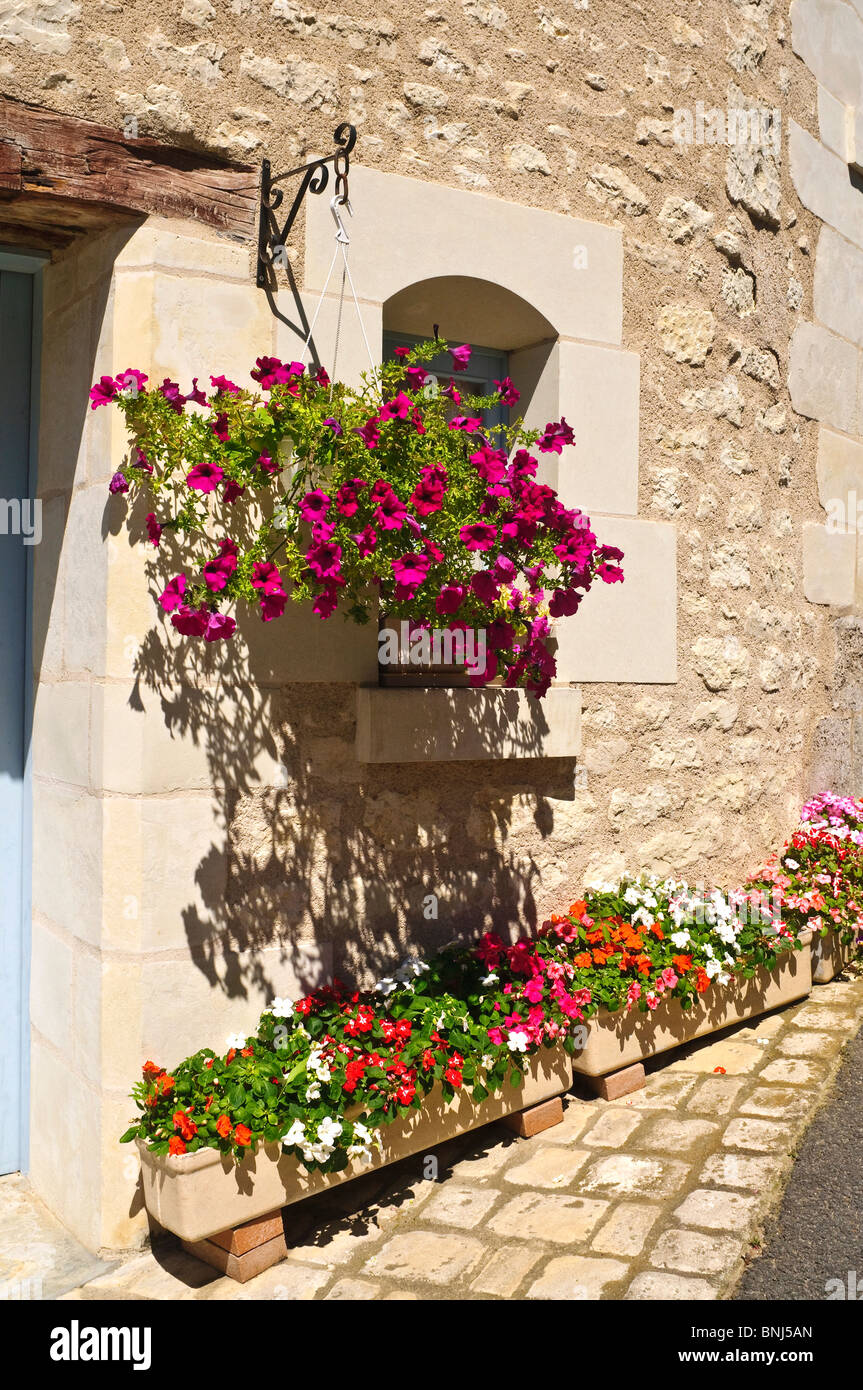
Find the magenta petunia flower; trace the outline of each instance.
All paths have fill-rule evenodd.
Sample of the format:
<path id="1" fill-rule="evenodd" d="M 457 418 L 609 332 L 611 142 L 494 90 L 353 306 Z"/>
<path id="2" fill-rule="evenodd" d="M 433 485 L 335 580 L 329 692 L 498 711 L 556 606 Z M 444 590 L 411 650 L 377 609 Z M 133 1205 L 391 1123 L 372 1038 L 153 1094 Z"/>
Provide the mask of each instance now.
<path id="1" fill-rule="evenodd" d="M 408 501 L 418 516 L 427 516 L 441 508 L 448 485 L 448 477 L 446 469 L 440 463 L 421 469 L 420 480 Z"/>
<path id="2" fill-rule="evenodd" d="M 210 379 L 216 393 L 221 393 L 233 395 L 239 394 L 239 387 L 234 383 L 223 375 L 215 376 L 210 375 Z"/>
<path id="3" fill-rule="evenodd" d="M 264 472 L 271 475 L 279 472 L 279 464 L 268 454 L 261 454 L 256 460 L 256 464 Z"/>
<path id="4" fill-rule="evenodd" d="M 390 562 L 396 580 L 395 597 L 397 601 L 412 599 L 427 577 L 431 562 L 427 554 L 407 554 Z"/>
<path id="5" fill-rule="evenodd" d="M 318 487 L 305 495 L 299 503 L 299 511 L 302 519 L 308 523 L 322 522 L 326 517 L 330 507 L 331 497 Z"/>
<path id="6" fill-rule="evenodd" d="M 512 625 L 500 619 L 496 619 L 486 627 L 486 639 L 488 648 L 494 651 L 511 649 L 515 640 L 515 631 Z"/>
<path id="7" fill-rule="evenodd" d="M 551 422 L 546 425 L 543 435 L 537 442 L 538 449 L 542 452 L 554 452 L 561 454 L 563 445 L 570 445 L 574 443 L 574 432 L 562 416 L 560 422 Z"/>
<path id="8" fill-rule="evenodd" d="M 111 376 L 103 375 L 97 383 L 90 389 L 89 396 L 91 403 L 91 409 L 95 409 L 102 405 L 106 405 L 116 399 L 118 393 L 115 381 Z"/>
<path id="9" fill-rule="evenodd" d="M 377 417 L 371 417 L 363 427 L 355 427 L 353 431 L 360 436 L 368 449 L 371 450 L 377 447 L 380 441 L 380 433 L 378 429 L 378 422 Z"/>
<path id="10" fill-rule="evenodd" d="M 436 613 L 443 615 L 451 615 L 457 612 L 463 601 L 467 591 L 464 585 L 448 584 L 442 588 L 435 601 Z"/>
<path id="11" fill-rule="evenodd" d="M 465 371 L 470 361 L 471 351 L 469 344 L 463 344 L 455 348 L 449 350 L 453 360 L 453 367 L 455 371 Z"/>
<path id="12" fill-rule="evenodd" d="M 327 371 L 323 366 L 319 366 L 314 373 L 313 379 L 318 386 L 327 387 L 331 384 L 331 380 Z"/>
<path id="13" fill-rule="evenodd" d="M 238 550 L 234 542 L 229 539 L 224 539 L 221 544 L 219 555 L 207 562 L 203 568 L 204 581 L 212 592 L 221 592 L 226 586 L 228 581 L 236 571 L 238 562 Z"/>
<path id="14" fill-rule="evenodd" d="M 441 388 L 441 394 L 447 396 L 456 406 L 460 404 L 462 399 L 453 379 L 451 378 L 448 386 Z"/>
<path id="15" fill-rule="evenodd" d="M 204 605 L 196 609 L 184 603 L 171 618 L 172 625 L 183 635 L 196 636 L 203 636 L 206 632 L 211 615 L 210 610 Z"/>
<path id="16" fill-rule="evenodd" d="M 361 479 L 355 478 L 340 487 L 336 495 L 336 507 L 340 514 L 347 517 L 351 517 L 356 513 L 359 503 L 359 492 L 368 485 Z"/>
<path id="17" fill-rule="evenodd" d="M 328 417 L 324 419 L 322 423 L 330 428 L 332 432 L 336 437 L 340 437 L 343 433 L 343 426 L 333 417 Z"/>
<path id="18" fill-rule="evenodd" d="M 497 537 L 497 528 L 492 523 L 478 522 L 460 528 L 459 535 L 466 548 L 470 551 L 484 551 L 489 549 L 494 543 Z"/>
<path id="19" fill-rule="evenodd" d="M 378 504 L 373 514 L 374 519 L 383 530 L 400 530 L 406 518 L 406 508 L 397 495 L 388 484 L 384 484 L 384 490 L 378 493 Z M 372 493 L 372 499 L 375 500 L 375 494 L 380 485 L 376 483 Z"/>
<path id="20" fill-rule="evenodd" d="M 368 523 L 364 528 L 362 532 L 356 534 L 352 534 L 351 538 L 356 544 L 361 557 L 365 558 L 375 550 L 378 538 L 375 529 Z"/>
<path id="21" fill-rule="evenodd" d="M 166 377 L 161 385 L 158 389 L 163 398 L 170 404 L 175 413 L 182 414 L 184 409 L 185 399 L 179 388 L 178 383 L 172 381 Z"/>
<path id="22" fill-rule="evenodd" d="M 624 578 L 624 573 L 621 568 L 611 565 L 603 561 L 597 565 L 596 573 L 602 581 L 606 583 L 623 582 Z"/>
<path id="23" fill-rule="evenodd" d="M 216 438 L 223 442 L 228 442 L 229 438 L 228 423 L 227 413 L 219 412 L 215 420 L 211 422 L 211 428 Z"/>
<path id="24" fill-rule="evenodd" d="M 213 492 L 224 477 L 224 470 L 217 465 L 205 461 L 193 467 L 187 475 L 186 480 L 188 486 L 196 490 L 206 493 Z"/>
<path id="25" fill-rule="evenodd" d="M 263 594 L 260 600 L 261 615 L 264 622 L 269 622 L 283 615 L 287 600 L 287 596 L 283 590 L 279 590 Z"/>
<path id="26" fill-rule="evenodd" d="M 330 542 L 322 542 L 311 547 L 306 553 L 306 560 L 314 575 L 319 579 L 334 578 L 340 574 L 342 554 L 341 546 Z"/>
<path id="27" fill-rule="evenodd" d="M 514 406 L 520 398 L 520 392 L 515 388 L 514 384 L 509 376 L 505 376 L 502 382 L 494 378 L 494 383 L 498 390 L 502 403 L 509 407 Z"/>
<path id="28" fill-rule="evenodd" d="M 270 390 L 275 384 L 287 382 L 289 374 L 288 370 L 284 365 L 281 360 L 267 356 L 262 356 L 256 359 L 256 366 L 250 371 L 251 378 L 259 382 L 263 390 Z"/>
<path id="29" fill-rule="evenodd" d="M 474 466 L 482 479 L 489 484 L 496 484 L 505 476 L 507 463 L 506 455 L 503 450 L 484 445 L 476 452 L 470 456 L 470 461 Z"/>
<path id="30" fill-rule="evenodd" d="M 379 417 L 383 420 L 400 419 L 407 419 L 411 414 L 414 408 L 414 404 L 409 396 L 400 391 L 395 398 L 382 406 Z"/>
<path id="31" fill-rule="evenodd" d="M 239 497 L 245 493 L 245 486 L 241 486 L 233 480 L 229 479 L 224 483 L 223 494 L 223 502 L 228 505 L 233 505 Z"/>
<path id="32" fill-rule="evenodd" d="M 193 402 L 204 406 L 208 404 L 207 398 L 203 391 L 198 388 L 198 377 L 192 378 L 192 389 L 186 397 L 187 402 Z"/>
<path id="33" fill-rule="evenodd" d="M 274 595 L 282 590 L 282 580 L 280 571 L 277 565 L 271 561 L 263 561 L 253 563 L 251 583 L 253 587 L 264 595 Z"/>
<path id="34" fill-rule="evenodd" d="M 503 584 L 510 584 L 515 580 L 517 572 L 517 568 L 511 559 L 501 553 L 496 560 L 493 572 L 496 580 Z"/>
<path id="35" fill-rule="evenodd" d="M 326 587 L 322 593 L 317 596 L 312 606 L 313 610 L 321 619 L 325 619 L 332 615 L 338 604 L 338 596 L 337 589 L 331 585 Z"/>
<path id="36" fill-rule="evenodd" d="M 125 493 L 129 490 L 129 485 L 128 481 L 122 472 L 118 471 L 113 476 L 109 484 L 109 492 L 113 495 Z"/>
<path id="37" fill-rule="evenodd" d="M 148 460 L 140 448 L 136 447 L 133 451 L 133 457 L 131 463 L 131 467 L 137 470 L 151 475 L 153 472 L 153 466 Z"/>
<path id="38" fill-rule="evenodd" d="M 452 430 L 462 430 L 467 433 L 474 433 L 478 431 L 482 424 L 481 418 L 476 417 L 454 416 L 448 423 L 448 428 Z"/>
<path id="39" fill-rule="evenodd" d="M 556 589 L 549 600 L 549 612 L 552 617 L 572 616 L 576 611 L 582 596 L 573 589 Z"/>
<path id="40" fill-rule="evenodd" d="M 180 574 L 170 581 L 159 598 L 159 602 L 165 612 L 169 614 L 183 605 L 186 588 L 186 579 L 184 575 Z"/>
<path id="41" fill-rule="evenodd" d="M 154 513 L 147 513 L 145 520 L 149 540 L 155 548 L 159 546 L 163 528 L 158 522 Z"/>
<path id="42" fill-rule="evenodd" d="M 233 635 L 236 627 L 236 620 L 229 615 L 216 612 L 211 612 L 203 634 L 206 642 L 212 642 L 229 638 Z"/>
<path id="43" fill-rule="evenodd" d="M 499 595 L 500 587 L 492 572 L 483 570 L 475 572 L 470 581 L 470 586 L 476 596 L 481 602 L 489 604 L 495 601 Z"/>
<path id="44" fill-rule="evenodd" d="M 414 391 L 422 389 L 429 380 L 429 374 L 425 368 L 421 366 L 411 366 L 405 369 L 405 378 L 410 389 Z"/>
<path id="45" fill-rule="evenodd" d="M 128 390 L 133 387 L 135 394 L 143 391 L 148 378 L 146 374 L 136 369 L 128 368 L 123 373 L 119 374 L 116 380 L 117 387 L 122 390 Z"/>
<path id="46" fill-rule="evenodd" d="M 398 346 L 394 348 L 394 356 L 404 359 L 410 355 L 410 348 L 405 346 Z"/>

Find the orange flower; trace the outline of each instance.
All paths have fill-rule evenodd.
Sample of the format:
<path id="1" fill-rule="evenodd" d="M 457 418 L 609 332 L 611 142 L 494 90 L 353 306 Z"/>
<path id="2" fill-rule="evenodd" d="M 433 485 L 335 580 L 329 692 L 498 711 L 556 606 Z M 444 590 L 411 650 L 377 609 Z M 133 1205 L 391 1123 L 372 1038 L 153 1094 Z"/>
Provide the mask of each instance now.
<path id="1" fill-rule="evenodd" d="M 714 1068 L 714 1074 L 726 1074 L 726 1067 L 718 1066 Z"/>
<path id="2" fill-rule="evenodd" d="M 658 940 L 664 940 L 664 932 L 661 926 L 657 923 L 653 923 L 650 927 L 650 930 Z"/>
<path id="3" fill-rule="evenodd" d="M 573 966 L 577 968 L 586 968 L 590 966 L 592 962 L 590 951 L 581 953 L 573 958 Z"/>
<path id="4" fill-rule="evenodd" d="M 177 1155 L 186 1153 L 186 1146 L 182 1139 L 178 1136 L 172 1136 L 169 1141 L 168 1150 L 169 1154 Z"/>
<path id="5" fill-rule="evenodd" d="M 239 1124 L 235 1127 L 234 1136 L 235 1143 L 239 1146 L 248 1146 L 252 1137 L 251 1132 L 244 1124 Z"/>
<path id="6" fill-rule="evenodd" d="M 636 960 L 638 972 L 644 976 L 648 976 L 651 972 L 652 964 L 648 956 L 642 955 L 641 954 Z"/>
<path id="7" fill-rule="evenodd" d="M 149 1060 L 144 1063 L 142 1070 L 144 1076 L 158 1076 L 162 1075 L 163 1069 L 153 1062 Z"/>
<path id="8" fill-rule="evenodd" d="M 589 945 L 594 945 L 600 941 L 604 940 L 604 931 L 600 928 L 586 933 L 586 939 Z"/>
<path id="9" fill-rule="evenodd" d="M 586 901 L 582 900 L 578 900 L 570 905 L 569 911 L 570 915 L 579 918 L 586 914 Z"/>
<path id="10" fill-rule="evenodd" d="M 172 1117 L 174 1127 L 179 1130 L 184 1140 L 189 1140 L 193 1138 L 197 1132 L 197 1126 L 182 1110 L 177 1110 Z"/>
<path id="11" fill-rule="evenodd" d="M 161 1087 L 162 1094 L 167 1094 L 173 1089 L 175 1082 L 175 1078 L 164 1073 L 159 1079 L 159 1084 Z"/>
<path id="12" fill-rule="evenodd" d="M 593 959 L 596 964 L 601 966 L 607 963 L 615 953 L 612 949 L 606 947 L 604 948 L 595 948 L 593 951 Z"/>
<path id="13" fill-rule="evenodd" d="M 692 968 L 692 959 L 691 955 L 686 955 L 680 954 L 672 956 L 672 962 L 679 975 L 684 975 Z"/>
<path id="14" fill-rule="evenodd" d="M 217 1121 L 216 1126 L 217 1133 L 223 1138 L 228 1138 L 232 1130 L 232 1125 L 228 1115 L 222 1114 Z"/>
<path id="15" fill-rule="evenodd" d="M 698 967 L 696 982 L 696 989 L 699 994 L 703 994 L 709 988 L 710 982 L 710 978 L 702 967 Z"/>

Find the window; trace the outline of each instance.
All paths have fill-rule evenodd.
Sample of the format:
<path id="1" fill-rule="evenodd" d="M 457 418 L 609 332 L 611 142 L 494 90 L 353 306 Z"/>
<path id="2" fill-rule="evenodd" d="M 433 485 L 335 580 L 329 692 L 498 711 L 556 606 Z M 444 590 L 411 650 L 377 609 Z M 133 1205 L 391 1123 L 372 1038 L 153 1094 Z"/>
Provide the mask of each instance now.
<path id="1" fill-rule="evenodd" d="M 471 345 L 471 357 L 467 371 L 453 372 L 451 356 L 445 349 L 428 364 L 428 370 L 444 387 L 452 377 L 462 392 L 480 395 L 496 394 L 495 381 L 504 379 L 509 373 L 508 354 L 499 350 Z M 426 339 L 418 335 L 385 331 L 383 337 L 384 360 L 393 360 L 395 346 L 413 347 Z M 501 403 L 481 413 L 486 433 L 492 433 L 501 426 L 509 423 L 509 409 Z M 461 413 L 459 408 L 453 408 L 452 414 Z"/>

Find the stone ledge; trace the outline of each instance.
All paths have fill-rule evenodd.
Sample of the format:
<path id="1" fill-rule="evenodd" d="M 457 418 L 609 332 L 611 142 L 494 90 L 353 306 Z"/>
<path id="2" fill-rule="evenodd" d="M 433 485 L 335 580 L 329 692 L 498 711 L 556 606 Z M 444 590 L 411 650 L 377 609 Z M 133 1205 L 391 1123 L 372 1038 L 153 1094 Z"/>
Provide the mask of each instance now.
<path id="1" fill-rule="evenodd" d="M 574 757 L 581 751 L 581 696 L 578 687 L 552 687 L 541 702 L 520 689 L 388 689 L 361 685 L 357 692 L 357 721 L 356 752 L 359 762 L 383 763 L 530 758 Z"/>

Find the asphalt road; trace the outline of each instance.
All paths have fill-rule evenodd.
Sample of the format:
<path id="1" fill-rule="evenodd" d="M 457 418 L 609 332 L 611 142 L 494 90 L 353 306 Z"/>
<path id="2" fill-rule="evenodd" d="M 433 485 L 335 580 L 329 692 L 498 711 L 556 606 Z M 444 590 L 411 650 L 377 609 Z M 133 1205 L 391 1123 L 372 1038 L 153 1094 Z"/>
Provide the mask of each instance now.
<path id="1" fill-rule="evenodd" d="M 763 1254 L 749 1266 L 735 1295 L 735 1300 L 827 1300 L 827 1280 L 838 1279 L 847 1287 L 850 1271 L 860 1279 L 855 1292 L 863 1297 L 863 1029 L 846 1050 L 832 1097 L 806 1133 L 779 1211 L 766 1228 Z"/>

